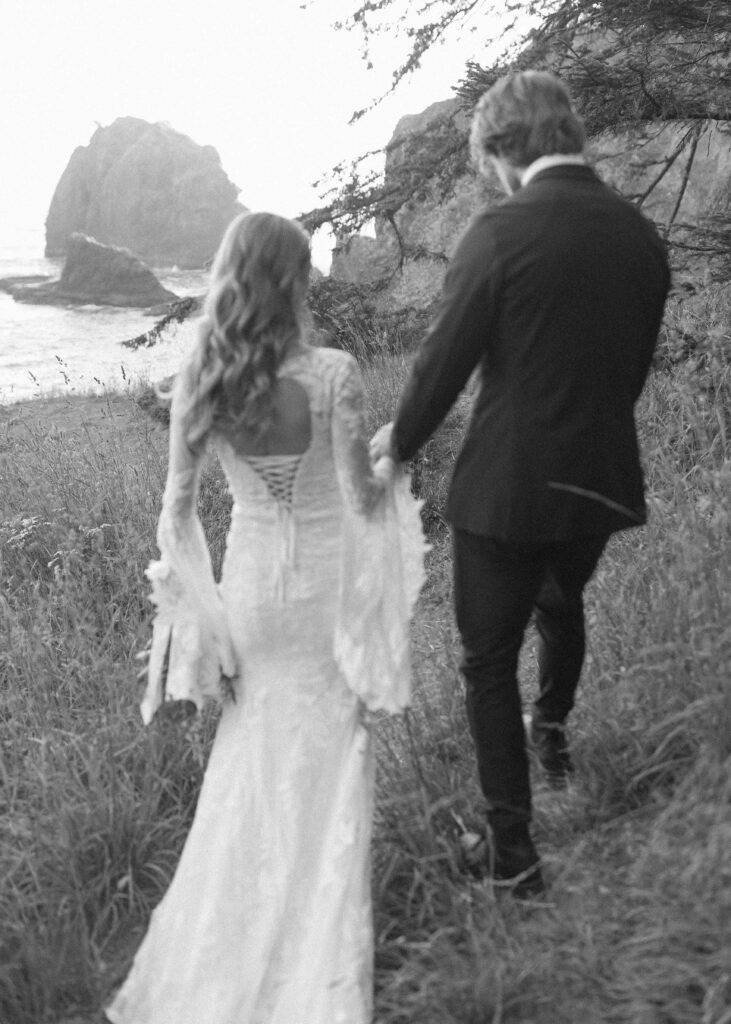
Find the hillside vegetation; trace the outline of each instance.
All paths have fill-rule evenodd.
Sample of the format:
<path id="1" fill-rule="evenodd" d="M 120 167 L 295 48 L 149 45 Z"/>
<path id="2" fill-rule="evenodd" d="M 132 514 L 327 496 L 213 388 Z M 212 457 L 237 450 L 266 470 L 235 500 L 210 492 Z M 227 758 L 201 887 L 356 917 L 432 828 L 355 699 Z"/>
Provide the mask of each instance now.
<path id="1" fill-rule="evenodd" d="M 536 834 L 552 887 L 545 903 L 524 909 L 462 871 L 459 833 L 482 825 L 481 803 L 464 715 L 450 589 L 449 542 L 440 511 L 469 403 L 467 395 L 413 467 L 432 546 L 428 579 L 414 626 L 415 701 L 405 717 L 378 721 L 379 790 L 374 851 L 374 888 L 377 935 L 377 1018 L 380 1024 L 437 1024 L 623 1022 L 630 1024 L 728 1024 L 731 1004 L 731 561 L 731 345 L 728 291 L 713 298 L 671 305 L 659 359 L 638 410 L 652 509 L 650 526 L 615 537 L 589 590 L 590 652 L 572 732 L 578 779 L 566 793 L 554 794 L 536 777 Z M 150 912 L 167 885 L 189 826 L 215 724 L 215 713 L 190 720 L 166 715 L 145 731 L 140 722 L 136 655 L 149 640 L 151 611 L 142 570 L 155 554 L 154 535 L 166 465 L 166 433 L 129 396 L 105 401 L 68 398 L 78 415 L 60 429 L 44 401 L 0 410 L 2 588 L 0 600 L 0 1020 L 12 1024 L 99 1020 L 100 1006 L 123 976 Z M 357 343 L 369 394 L 371 427 L 389 418 L 406 371 L 406 359 L 365 336 Z M 199 509 L 218 564 L 222 554 L 230 504 L 219 469 L 212 463 L 205 471 Z M 529 700 L 533 665 L 529 642 L 522 661 Z"/>

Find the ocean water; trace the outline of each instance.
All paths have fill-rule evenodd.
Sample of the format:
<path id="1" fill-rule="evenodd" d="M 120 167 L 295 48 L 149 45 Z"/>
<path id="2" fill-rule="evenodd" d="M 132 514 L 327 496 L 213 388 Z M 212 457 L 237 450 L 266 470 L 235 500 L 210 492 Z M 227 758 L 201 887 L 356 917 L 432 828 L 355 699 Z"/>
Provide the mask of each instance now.
<path id="1" fill-rule="evenodd" d="M 14 302 L 10 295 L 0 292 L 0 404 L 8 404 L 47 394 L 69 394 L 115 390 L 140 381 L 157 381 L 175 371 L 194 338 L 194 327 L 191 320 L 169 329 L 153 347 L 133 351 L 123 346 L 122 342 L 152 328 L 156 320 L 140 311 L 103 306 L 57 307 Z M 44 258 L 44 228 L 13 224 L 0 209 L 0 277 L 36 274 L 60 275 L 61 262 Z M 203 293 L 206 287 L 206 273 L 152 268 L 164 286 L 180 296 Z"/>

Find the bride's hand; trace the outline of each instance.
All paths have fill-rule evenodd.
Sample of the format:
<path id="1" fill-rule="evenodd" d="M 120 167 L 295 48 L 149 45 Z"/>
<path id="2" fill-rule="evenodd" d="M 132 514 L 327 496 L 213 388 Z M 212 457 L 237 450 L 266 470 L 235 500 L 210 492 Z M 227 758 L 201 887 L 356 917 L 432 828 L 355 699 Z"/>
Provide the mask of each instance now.
<path id="1" fill-rule="evenodd" d="M 369 448 L 371 461 L 375 463 L 382 457 L 385 456 L 395 459 L 395 454 L 392 447 L 392 440 L 393 422 L 384 425 L 376 432 L 370 442 Z"/>
<path id="2" fill-rule="evenodd" d="M 397 471 L 397 466 L 391 456 L 386 455 L 380 457 L 372 466 L 374 478 L 379 481 L 387 489 L 392 483 L 395 478 Z"/>

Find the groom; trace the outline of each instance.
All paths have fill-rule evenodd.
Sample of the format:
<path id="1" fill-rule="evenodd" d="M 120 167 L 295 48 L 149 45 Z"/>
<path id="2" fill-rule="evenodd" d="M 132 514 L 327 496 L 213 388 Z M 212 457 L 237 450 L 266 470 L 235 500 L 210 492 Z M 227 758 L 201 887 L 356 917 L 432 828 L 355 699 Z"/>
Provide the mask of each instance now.
<path id="1" fill-rule="evenodd" d="M 646 516 L 633 408 L 647 376 L 670 282 L 664 245 L 639 211 L 602 183 L 582 158 L 584 132 L 564 85 L 549 73 L 530 71 L 501 78 L 478 102 L 470 135 L 473 156 L 481 173 L 496 172 L 509 198 L 473 219 L 449 264 L 439 310 L 413 365 L 392 427 L 382 428 L 372 442 L 373 452 L 409 461 L 437 428 L 477 367 L 480 387 L 451 485 L 446 513 L 453 529 L 455 604 L 462 644 L 467 710 L 492 837 L 490 867 L 493 877 L 512 886 L 515 896 L 529 897 L 543 892 L 540 862 L 530 835 L 531 791 L 517 670 L 519 652 L 531 614 L 538 630 L 538 695 L 532 710 L 530 741 L 550 783 L 563 785 L 572 768 L 564 727 L 573 703 L 584 656 L 583 591 L 612 532 L 643 524 Z"/>

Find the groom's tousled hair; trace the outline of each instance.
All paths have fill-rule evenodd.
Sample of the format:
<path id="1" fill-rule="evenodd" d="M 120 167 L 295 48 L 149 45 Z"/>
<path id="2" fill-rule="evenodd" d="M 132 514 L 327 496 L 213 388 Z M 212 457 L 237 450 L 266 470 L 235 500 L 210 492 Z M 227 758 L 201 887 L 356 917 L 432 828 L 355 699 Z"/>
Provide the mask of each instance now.
<path id="1" fill-rule="evenodd" d="M 542 156 L 558 154 L 576 154 L 582 151 L 585 139 L 583 123 L 573 108 L 568 90 L 558 78 L 548 72 L 538 71 L 527 71 L 501 77 L 482 95 L 475 109 L 470 138 L 470 145 L 473 158 L 478 167 L 483 171 L 486 158 L 492 156 L 502 157 L 517 167 L 526 167 Z"/>

